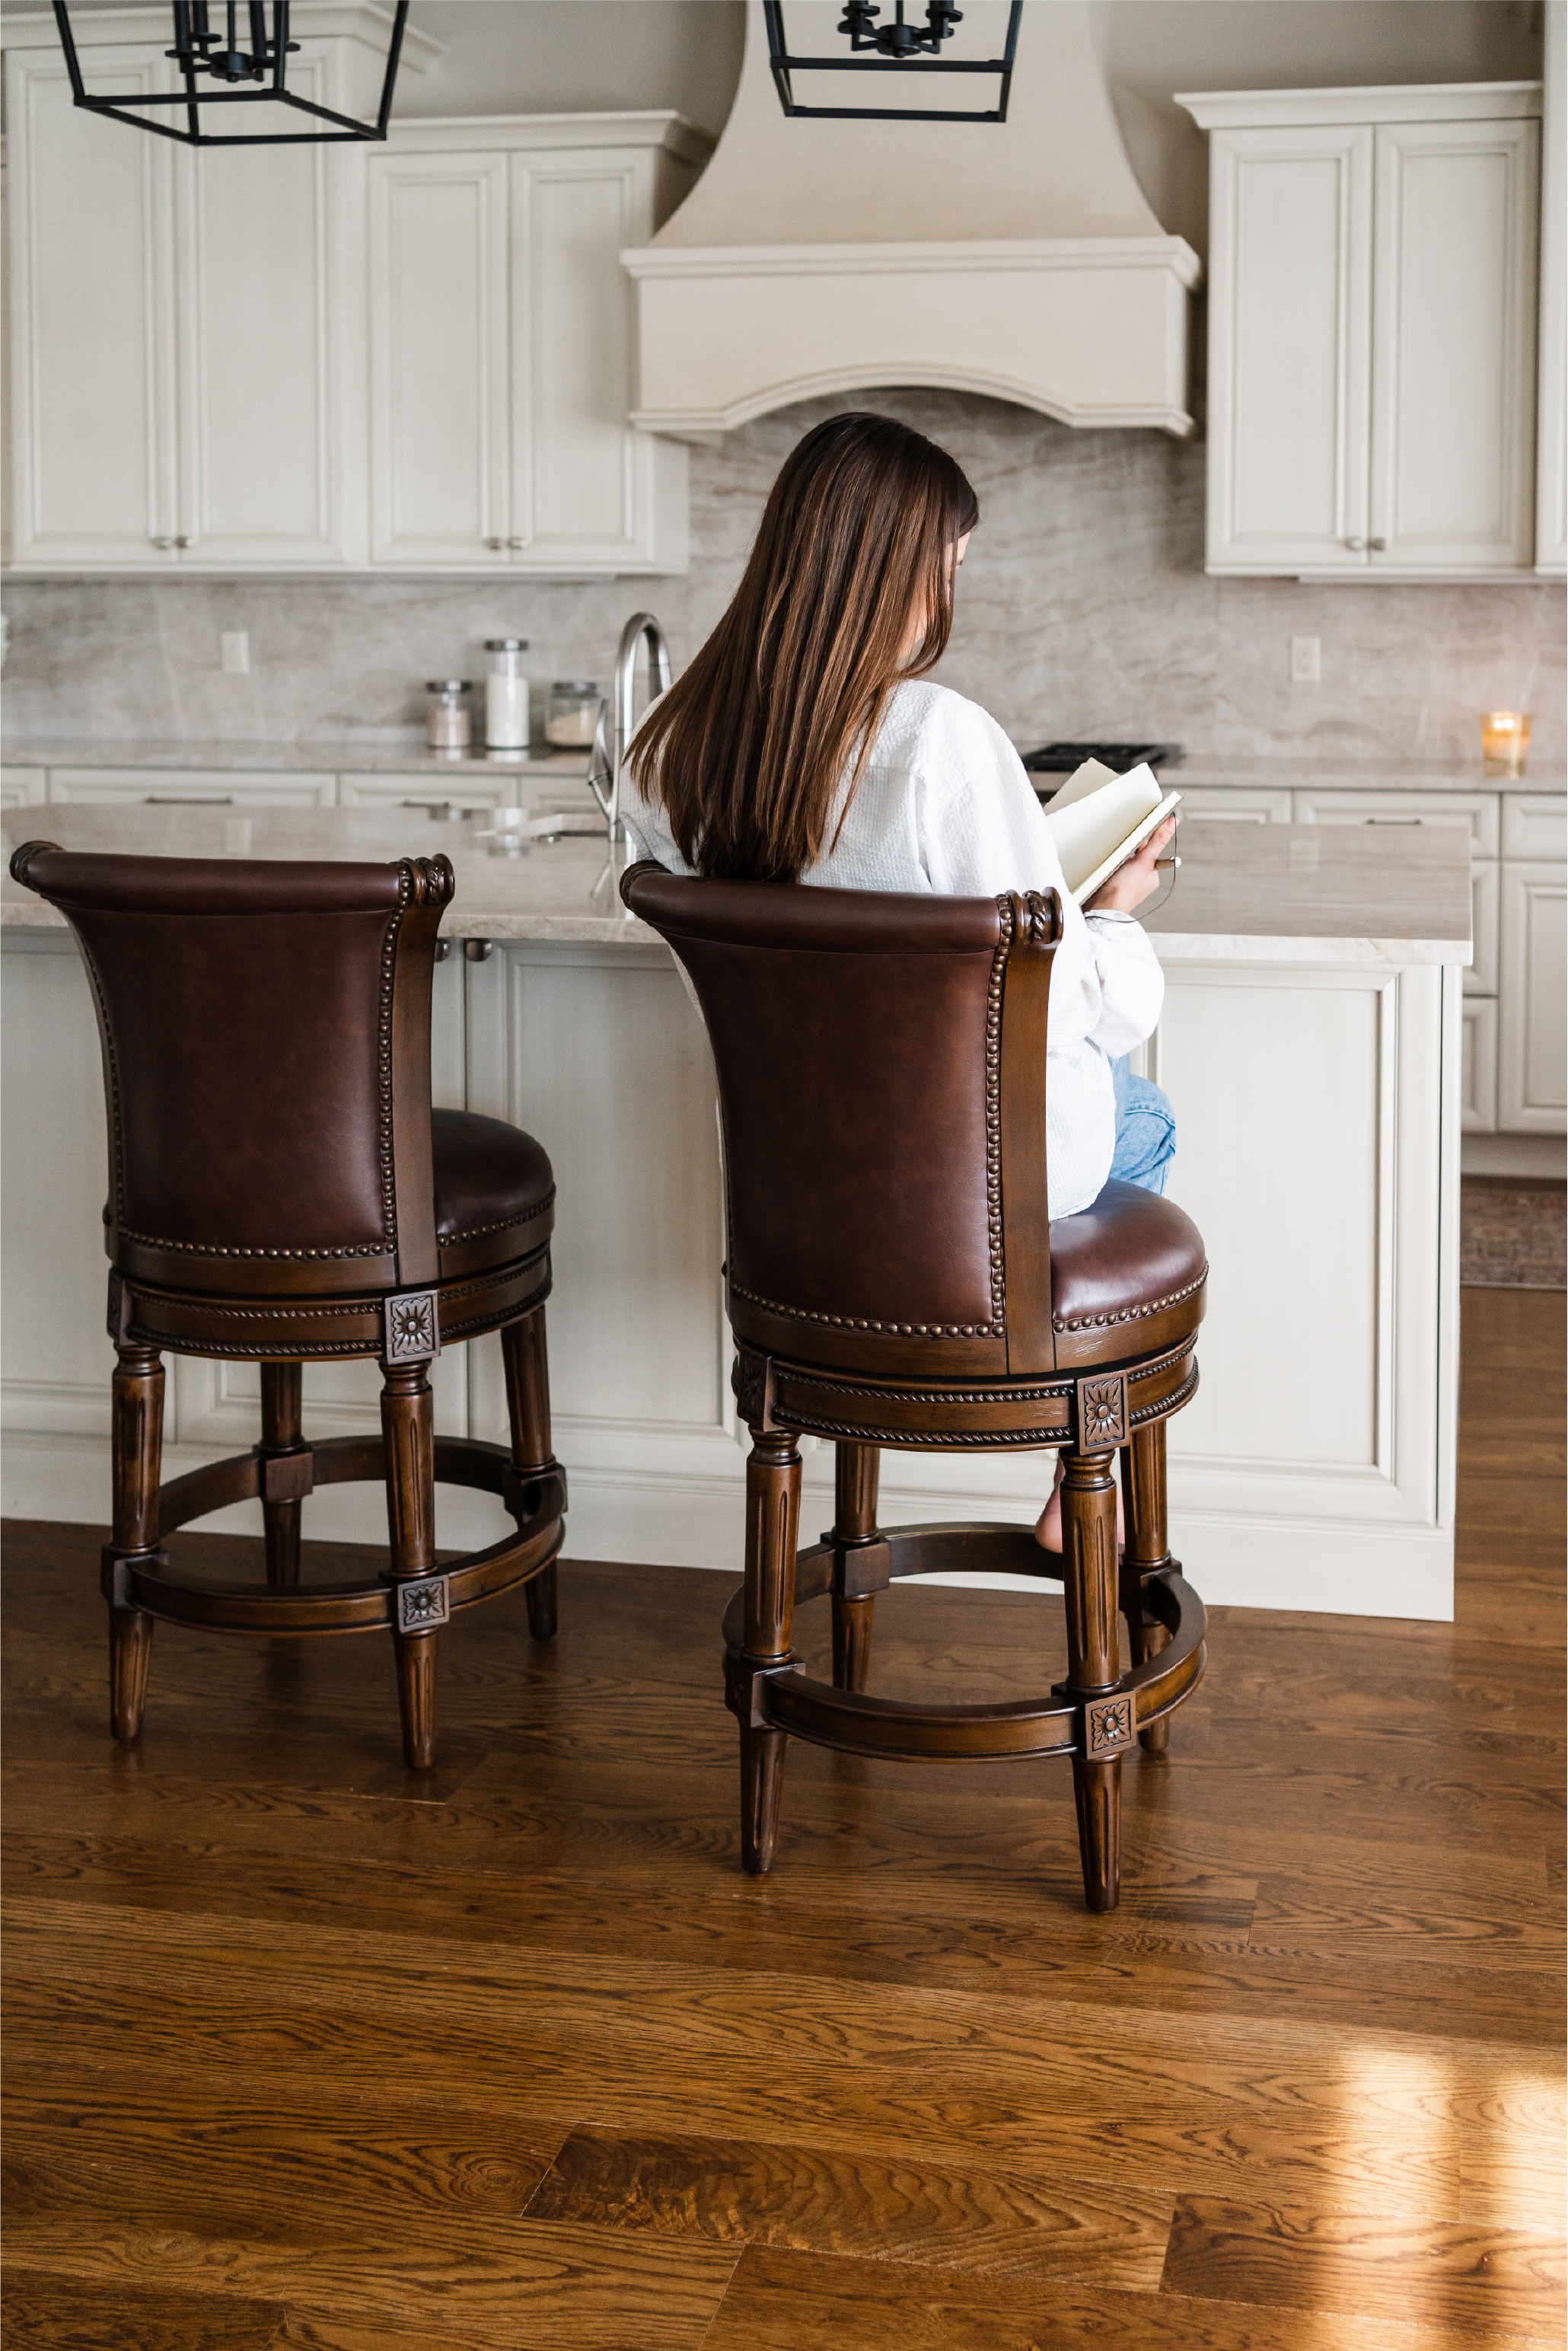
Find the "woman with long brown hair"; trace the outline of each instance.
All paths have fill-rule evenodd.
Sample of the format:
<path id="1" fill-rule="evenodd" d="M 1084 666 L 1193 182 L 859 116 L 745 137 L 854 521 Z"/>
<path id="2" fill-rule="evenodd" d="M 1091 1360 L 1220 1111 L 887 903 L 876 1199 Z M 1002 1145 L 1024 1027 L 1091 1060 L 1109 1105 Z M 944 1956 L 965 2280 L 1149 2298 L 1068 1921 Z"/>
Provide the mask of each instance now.
<path id="1" fill-rule="evenodd" d="M 627 826 L 634 849 L 676 872 L 833 887 L 986 896 L 1011 890 L 1055 890 L 1064 921 L 1051 978 L 1046 1126 L 1054 1214 L 1088 1207 L 1112 1173 L 1163 1191 L 1175 1124 L 1163 1093 L 1128 1074 L 1125 1056 L 1155 1029 L 1164 996 L 1161 968 L 1132 911 L 1155 888 L 1155 858 L 1173 830 L 1167 823 L 1081 911 L 1067 890 L 1053 838 L 1013 745 L 986 711 L 927 677 L 949 642 L 956 574 L 978 517 L 978 500 L 956 460 L 924 436 L 887 417 L 852 413 L 830 419 L 804 436 L 779 474 L 737 595 L 691 665 L 647 714 L 632 747 Z M 1042 1540 L 1059 1546 L 1054 1501 L 1040 1527 Z"/>

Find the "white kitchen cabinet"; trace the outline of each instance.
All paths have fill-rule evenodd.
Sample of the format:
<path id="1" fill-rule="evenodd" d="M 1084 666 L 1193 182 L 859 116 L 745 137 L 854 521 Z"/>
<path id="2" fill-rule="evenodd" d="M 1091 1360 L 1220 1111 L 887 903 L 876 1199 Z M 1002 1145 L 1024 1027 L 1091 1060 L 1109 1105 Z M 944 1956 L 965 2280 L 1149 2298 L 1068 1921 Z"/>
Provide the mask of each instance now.
<path id="1" fill-rule="evenodd" d="M 1165 777 L 1166 787 L 1182 791 L 1180 816 L 1200 816 L 1207 820 L 1260 823 L 1291 821 L 1291 793 L 1285 789 L 1191 786 L 1183 785 L 1177 773 Z"/>
<path id="2" fill-rule="evenodd" d="M 11 768 L 0 774 L 0 810 L 12 810 L 43 803 L 47 797 L 47 771 L 40 768 Z"/>
<path id="3" fill-rule="evenodd" d="M 1500 977 L 1499 1127 L 1506 1132 L 1561 1135 L 1568 1131 L 1568 886 L 1562 863 L 1504 862 L 1501 871 L 1501 965 Z"/>
<path id="4" fill-rule="evenodd" d="M 335 777 L 329 773 L 298 772 L 258 774 L 241 768 L 161 771 L 143 768 L 59 768 L 49 770 L 48 799 L 54 803 L 136 805 L 150 806 L 188 804 L 246 807 L 281 806 L 328 807 L 336 802 Z"/>
<path id="5" fill-rule="evenodd" d="M 1534 447 L 1540 85 L 1519 83 L 1409 89 L 1208 95 L 1181 100 L 1211 136 L 1207 568 L 1211 572 L 1350 577 L 1452 578 L 1529 575 L 1534 560 Z"/>
<path id="6" fill-rule="evenodd" d="M 1495 1134 L 1498 1123 L 1498 1006 L 1495 998 L 1470 997 L 1463 999 L 1460 1092 L 1461 1130 L 1465 1133 Z"/>
<path id="7" fill-rule="evenodd" d="M 686 453 L 683 445 L 632 431 L 633 291 L 619 263 L 622 246 L 644 242 L 688 183 L 700 150 L 671 117 L 548 118 L 403 125 L 369 165 L 370 237 L 371 562 L 405 569 L 501 569 L 550 574 L 674 571 L 686 568 Z"/>
<path id="8" fill-rule="evenodd" d="M 353 264 L 361 162 L 342 147 L 301 146 L 195 152 L 74 108 L 57 38 L 49 47 L 14 49 L 5 57 L 10 141 L 13 565 L 25 569 L 298 569 L 346 563 L 363 535 L 362 508 L 349 453 L 349 402 L 362 394 L 362 277 Z M 87 51 L 92 85 L 141 92 L 168 86 L 162 45 Z M 305 96 L 343 104 L 344 41 L 304 41 L 289 72 Z"/>

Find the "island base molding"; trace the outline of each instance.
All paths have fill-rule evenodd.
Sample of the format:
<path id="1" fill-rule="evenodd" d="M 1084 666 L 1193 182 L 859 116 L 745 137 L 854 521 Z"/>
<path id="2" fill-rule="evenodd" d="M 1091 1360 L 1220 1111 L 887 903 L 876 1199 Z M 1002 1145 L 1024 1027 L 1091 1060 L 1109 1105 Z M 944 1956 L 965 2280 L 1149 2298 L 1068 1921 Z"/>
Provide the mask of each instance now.
<path id="1" fill-rule="evenodd" d="M 1450 1622 L 1453 1613 L 1453 1528 L 1391 1526 L 1375 1520 L 1282 1523 L 1244 1506 L 1232 1514 L 1183 1501 L 1192 1482 L 1174 1462 L 1170 1472 L 1172 1539 L 1207 1586 L 1207 1604 Z M 714 1447 L 723 1464 L 706 1475 L 591 1465 L 557 1426 L 557 1443 L 572 1495 L 563 1560 L 601 1560 L 741 1573 L 744 1547 L 744 1457 L 732 1438 Z M 98 1529 L 109 1521 L 110 1458 L 107 1439 L 15 1431 L 5 1438 L 0 1502 L 5 1517 L 70 1521 Z M 1051 1455 L 1030 1455 L 1037 1475 L 1019 1479 L 1016 1462 L 1004 1483 L 905 1483 L 897 1473 L 911 1457 L 885 1451 L 880 1514 L 888 1526 L 971 1515 L 981 1505 L 988 1517 L 1031 1524 L 1050 1489 Z M 384 1506 L 375 1491 L 340 1486 L 310 1498 L 305 1541 L 385 1544 Z M 476 1549 L 497 1539 L 509 1522 L 491 1497 L 443 1485 L 436 1495 L 440 1548 Z M 801 1506 L 802 1538 L 833 1521 L 831 1457 L 825 1446 L 808 1455 Z M 214 1515 L 189 1531 L 261 1535 L 260 1505 L 246 1502 Z M 217 1447 L 166 1446 L 166 1474 L 180 1475 L 222 1458 Z M 963 1578 L 966 1588 L 1052 1593 L 1030 1578 L 999 1575 Z"/>

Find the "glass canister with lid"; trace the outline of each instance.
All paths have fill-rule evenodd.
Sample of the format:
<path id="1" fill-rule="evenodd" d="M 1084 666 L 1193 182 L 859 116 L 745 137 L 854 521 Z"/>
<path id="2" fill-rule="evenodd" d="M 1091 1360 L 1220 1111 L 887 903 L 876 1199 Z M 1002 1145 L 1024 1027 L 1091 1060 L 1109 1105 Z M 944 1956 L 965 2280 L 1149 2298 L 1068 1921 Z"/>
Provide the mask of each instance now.
<path id="1" fill-rule="evenodd" d="M 601 700 L 599 685 L 593 680 L 556 681 L 551 685 L 546 729 L 548 742 L 559 748 L 588 749 L 592 744 Z"/>
<path id="2" fill-rule="evenodd" d="M 471 681 L 452 679 L 427 682 L 427 746 L 434 751 L 453 754 L 468 750 L 471 739 L 471 716 L 467 698 L 471 689 Z"/>
<path id="3" fill-rule="evenodd" d="M 485 641 L 487 659 L 485 695 L 485 741 L 487 748 L 522 754 L 529 744 L 529 687 L 522 670 L 522 655 L 528 651 L 528 641 L 513 638 Z"/>

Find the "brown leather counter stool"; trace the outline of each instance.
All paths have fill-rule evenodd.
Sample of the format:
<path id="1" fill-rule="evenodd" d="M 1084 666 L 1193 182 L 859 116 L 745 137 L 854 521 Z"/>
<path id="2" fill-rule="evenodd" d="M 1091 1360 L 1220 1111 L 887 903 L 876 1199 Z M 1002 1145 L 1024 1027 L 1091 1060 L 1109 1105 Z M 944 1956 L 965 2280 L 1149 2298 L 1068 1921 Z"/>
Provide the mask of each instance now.
<path id="1" fill-rule="evenodd" d="M 728 1313 L 738 1348 L 736 1391 L 754 1441 L 747 1466 L 746 1581 L 725 1618 L 727 1699 L 740 1722 L 743 1865 L 755 1874 L 772 1866 L 787 1736 L 858 1753 L 969 1760 L 1060 1754 L 1072 1757 L 1086 1901 L 1096 1911 L 1117 1903 L 1121 1760 L 1135 1740 L 1155 1751 L 1205 1668 L 1205 1612 L 1166 1547 L 1164 1421 L 1193 1395 L 1207 1271 L 1201 1237 L 1174 1203 L 1113 1181 L 1088 1211 L 1050 1223 L 1045 1141 L 1047 1003 L 1061 910 L 1053 894 L 965 900 L 686 880 L 643 862 L 623 877 L 624 904 L 669 942 L 697 988 L 716 1058 L 726 1155 Z M 874 1595 L 894 1577 L 935 1571 L 1008 1571 L 1062 1580 L 1066 1596 L 1068 1677 L 1040 1699 L 984 1706 L 910 1705 L 865 1694 Z M 1017 1525 L 876 1526 L 879 1448 L 1063 1448 L 1063 1553 L 1057 1560 Z M 836 1443 L 834 1529 L 797 1556 L 802 1430 Z M 790 1646 L 794 1600 L 832 1594 L 834 1686 L 806 1677 Z M 1120 1450 L 1127 1541 L 1119 1563 L 1113 1466 Z M 1120 1666 L 1117 1611 L 1125 1615 L 1132 1664 Z"/>
<path id="2" fill-rule="evenodd" d="M 103 1052 L 109 1133 L 109 1329 L 118 1353 L 112 1401 L 113 1523 L 102 1573 L 110 1621 L 112 1731 L 128 1743 L 141 1732 L 153 1622 L 160 1618 L 268 1636 L 390 1628 L 395 1648 L 405 1757 L 418 1770 L 434 1762 L 436 1634 L 455 1610 L 526 1583 L 532 1634 L 551 1635 L 566 1485 L 551 1452 L 545 1329 L 555 1187 L 547 1154 L 531 1136 L 497 1119 L 431 1109 L 431 1013 L 437 930 L 455 883 L 445 857 L 383 864 L 190 860 L 73 853 L 34 841 L 12 857 L 12 875 L 61 910 L 76 933 L 96 1002 Z M 164 1352 L 260 1362 L 263 1436 L 253 1450 L 160 1485 Z M 391 1572 L 358 1584 L 299 1585 L 301 1505 L 315 1487 L 385 1477 Z M 510 1447 L 434 1436 L 429 1366 L 440 1345 L 500 1330 L 510 1416 Z M 174 1571 L 159 1542 L 187 1521 L 253 1496 L 262 1500 L 266 1584 L 207 1585 Z M 307 1443 L 300 1424 L 303 1362 L 374 1356 L 383 1364 L 382 1437 Z M 442 1480 L 499 1495 L 516 1531 L 485 1551 L 437 1565 L 433 1489 Z"/>

